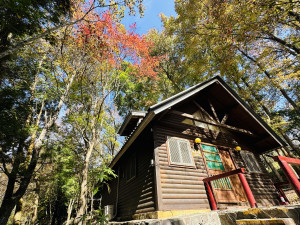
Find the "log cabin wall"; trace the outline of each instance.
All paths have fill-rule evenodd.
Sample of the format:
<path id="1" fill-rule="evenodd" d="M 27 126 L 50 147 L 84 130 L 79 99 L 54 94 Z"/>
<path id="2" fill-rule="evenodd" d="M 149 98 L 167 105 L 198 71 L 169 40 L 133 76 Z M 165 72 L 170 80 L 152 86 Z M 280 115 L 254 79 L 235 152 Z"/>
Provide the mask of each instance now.
<path id="1" fill-rule="evenodd" d="M 242 149 L 253 150 L 250 144 L 243 141 L 244 139 L 233 133 L 229 132 L 224 133 L 220 132 L 217 136 L 214 131 L 210 131 L 206 129 L 183 123 L 183 118 L 170 112 L 158 120 L 154 129 L 154 139 L 156 163 L 157 183 L 157 206 L 158 210 L 195 209 L 204 209 L 209 208 L 208 198 L 202 181 L 208 174 L 202 156 L 194 156 L 196 168 L 189 168 L 170 166 L 168 160 L 167 137 L 177 137 L 190 140 L 192 150 L 193 148 L 193 142 L 196 137 L 200 137 L 203 143 L 212 144 L 218 146 L 222 146 L 228 149 L 234 149 L 238 144 Z M 263 170 L 263 173 L 251 173 L 247 172 L 246 177 L 259 206 L 278 205 L 277 194 L 274 186 L 259 158 L 256 154 L 256 158 Z M 239 152 L 231 150 L 233 161 L 237 168 L 247 168 L 241 157 Z M 188 111 L 188 107 L 184 106 L 183 108 Z"/>
<path id="2" fill-rule="evenodd" d="M 256 172 L 247 172 L 245 175 L 249 185 L 251 189 L 258 206 L 270 206 L 279 205 L 278 195 L 275 186 L 261 160 L 257 154 L 254 154 L 255 157 L 261 169 L 262 169 L 262 173 Z M 241 153 L 238 151 L 232 151 L 232 155 L 233 159 L 236 163 L 237 167 L 242 168 L 247 168 L 247 167 L 241 156 Z"/>
<path id="3" fill-rule="evenodd" d="M 154 184 L 154 168 L 151 164 L 151 159 L 153 159 L 153 135 L 149 127 L 148 129 L 144 130 L 117 163 L 113 168 L 118 175 L 118 170 L 120 167 L 119 176 L 119 186 L 117 216 L 118 219 L 122 220 L 131 219 L 134 214 L 151 212 L 155 211 Z M 109 193 L 105 190 L 103 194 L 103 198 L 101 204 L 102 208 L 106 205 L 115 205 L 116 201 L 118 182 L 118 177 L 110 183 L 111 192 Z M 136 176 L 128 181 L 126 178 L 126 167 L 131 157 L 136 157 Z"/>
<path id="4" fill-rule="evenodd" d="M 187 210 L 210 209 L 210 208 L 206 192 L 202 179 L 208 176 L 204 163 L 203 158 L 198 156 L 194 156 L 195 168 L 191 168 L 179 166 L 169 165 L 168 157 L 167 142 L 167 137 L 177 137 L 189 140 L 192 148 L 194 137 L 186 133 L 190 126 L 181 123 L 182 119 L 175 115 L 167 114 L 158 121 L 154 127 L 154 133 L 155 161 L 156 166 L 157 200 L 157 207 L 159 211 L 170 210 Z"/>

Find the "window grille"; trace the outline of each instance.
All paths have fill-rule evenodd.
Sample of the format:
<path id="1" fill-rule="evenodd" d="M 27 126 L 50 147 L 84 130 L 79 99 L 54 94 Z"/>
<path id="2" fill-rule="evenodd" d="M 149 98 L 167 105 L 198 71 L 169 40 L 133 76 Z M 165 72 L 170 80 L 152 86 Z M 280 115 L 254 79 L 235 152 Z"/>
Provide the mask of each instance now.
<path id="1" fill-rule="evenodd" d="M 194 168 L 194 162 L 192 156 L 190 145 L 189 141 L 182 139 L 173 137 L 168 139 L 168 144 L 169 156 L 170 164 L 173 164 L 187 166 L 193 166 Z"/>
<path id="2" fill-rule="evenodd" d="M 244 161 L 249 172 L 262 172 L 261 168 L 260 167 L 258 162 L 253 153 L 249 152 L 241 151 L 241 155 L 243 160 Z"/>

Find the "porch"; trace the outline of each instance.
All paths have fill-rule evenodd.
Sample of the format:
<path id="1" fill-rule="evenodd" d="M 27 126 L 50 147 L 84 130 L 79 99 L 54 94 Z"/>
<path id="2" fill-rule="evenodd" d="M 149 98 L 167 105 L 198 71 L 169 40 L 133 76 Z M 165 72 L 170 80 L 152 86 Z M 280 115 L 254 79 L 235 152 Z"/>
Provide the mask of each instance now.
<path id="1" fill-rule="evenodd" d="M 248 201 L 251 208 L 257 208 L 256 201 L 249 185 L 245 176 L 245 168 L 242 168 L 212 176 L 202 179 L 206 187 L 207 193 L 209 199 L 211 210 L 218 210 L 216 198 L 214 194 L 214 190 L 211 183 L 218 180 L 232 176 L 237 174 L 240 180 L 246 195 Z M 288 182 L 275 183 L 275 186 L 278 192 L 280 199 L 280 205 L 288 205 L 289 201 L 281 187 L 281 186 L 289 183 L 300 199 L 300 183 L 297 176 L 291 166 L 292 165 L 300 165 L 300 159 L 293 158 L 281 156 L 274 156 L 273 159 L 278 163 L 285 175 Z"/>

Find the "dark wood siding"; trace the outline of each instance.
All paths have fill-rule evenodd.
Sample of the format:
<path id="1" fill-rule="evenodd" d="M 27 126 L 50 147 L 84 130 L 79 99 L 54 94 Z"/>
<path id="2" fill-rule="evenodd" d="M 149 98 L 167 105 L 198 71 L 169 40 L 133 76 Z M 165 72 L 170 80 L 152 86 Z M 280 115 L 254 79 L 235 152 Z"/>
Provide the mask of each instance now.
<path id="1" fill-rule="evenodd" d="M 153 158 L 153 151 L 154 147 L 153 142 L 153 135 L 150 129 L 146 129 L 136 140 L 113 168 L 117 174 L 119 169 L 119 187 L 117 217 L 121 219 L 131 219 L 134 214 L 151 212 L 155 211 L 154 184 L 154 168 L 150 163 Z M 106 205 L 116 205 L 116 197 L 118 182 L 118 177 L 110 183 L 111 193 L 103 192 L 102 207 Z M 126 167 L 129 157 L 136 157 L 136 177 L 131 180 L 127 181 L 125 175 Z"/>
<path id="2" fill-rule="evenodd" d="M 194 159 L 196 168 L 192 168 L 169 165 L 167 145 L 167 137 L 169 136 L 182 138 L 190 140 L 192 146 L 193 138 L 182 133 L 180 129 L 165 125 L 170 122 L 174 125 L 178 124 L 178 121 L 170 121 L 172 118 L 168 115 L 162 120 L 166 123 L 158 123 L 154 130 L 154 139 L 156 155 L 158 156 L 156 159 L 156 166 L 159 166 L 157 182 L 160 182 L 157 192 L 158 200 L 158 210 L 178 210 L 201 209 L 210 209 L 205 189 L 202 179 L 208 176 L 205 167 L 202 157 L 194 156 Z"/>

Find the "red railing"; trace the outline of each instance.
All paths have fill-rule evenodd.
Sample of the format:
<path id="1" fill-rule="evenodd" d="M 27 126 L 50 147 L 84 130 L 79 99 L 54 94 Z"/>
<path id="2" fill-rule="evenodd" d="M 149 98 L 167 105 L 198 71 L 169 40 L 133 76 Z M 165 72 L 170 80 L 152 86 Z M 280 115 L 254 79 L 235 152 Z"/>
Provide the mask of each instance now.
<path id="1" fill-rule="evenodd" d="M 289 182 L 292 186 L 295 191 L 299 197 L 300 199 L 300 183 L 296 175 L 292 169 L 289 164 L 300 165 L 300 159 L 291 158 L 282 156 L 274 156 L 273 159 L 278 162 L 280 166 L 287 178 Z"/>
<path id="2" fill-rule="evenodd" d="M 281 200 L 280 204 L 282 205 L 286 205 L 290 203 L 283 190 L 282 190 L 281 186 L 289 184 L 289 182 L 277 182 L 279 183 L 274 183 L 274 185 L 279 192 L 282 197 L 284 198 L 285 202 L 282 202 Z"/>
<path id="3" fill-rule="evenodd" d="M 212 210 L 217 210 L 217 204 L 213 194 L 212 189 L 210 183 L 212 181 L 227 177 L 237 174 L 238 174 L 244 189 L 251 208 L 257 207 L 255 199 L 251 190 L 244 174 L 245 173 L 245 169 L 244 168 L 240 168 L 232 171 L 227 172 L 217 175 L 205 178 L 203 181 L 205 184 L 207 188 L 210 201 Z"/>

